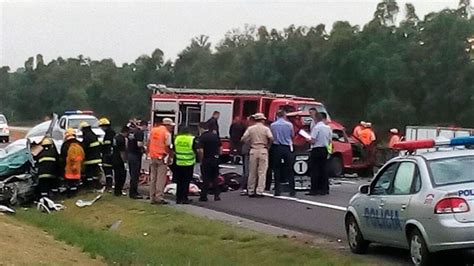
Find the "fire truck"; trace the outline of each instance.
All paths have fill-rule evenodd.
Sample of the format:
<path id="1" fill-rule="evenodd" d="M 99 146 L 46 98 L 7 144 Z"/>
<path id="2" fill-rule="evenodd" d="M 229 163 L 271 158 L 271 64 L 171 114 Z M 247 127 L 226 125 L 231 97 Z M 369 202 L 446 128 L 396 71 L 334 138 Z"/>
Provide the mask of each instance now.
<path id="1" fill-rule="evenodd" d="M 166 117 L 173 119 L 178 126 L 174 128 L 176 134 L 179 126 L 187 126 L 194 134 L 198 134 L 198 126 L 200 122 L 209 120 L 215 110 L 220 112 L 219 125 L 219 134 L 222 140 L 222 153 L 225 157 L 229 158 L 230 151 L 229 130 L 234 117 L 240 117 L 244 119 L 258 112 L 264 113 L 268 119 L 269 124 L 275 120 L 276 111 L 283 109 L 288 113 L 301 112 L 307 113 L 310 108 L 315 108 L 319 112 L 323 112 L 327 114 L 332 128 L 341 131 L 343 127 L 335 121 L 331 121 L 330 117 L 324 105 L 313 98 L 274 93 L 264 90 L 244 90 L 208 89 L 169 88 L 164 85 L 148 84 L 148 89 L 153 90 L 152 98 L 151 117 L 152 122 L 161 120 Z M 348 145 L 340 145 L 336 144 L 334 154 L 338 156 L 331 164 L 335 169 L 331 172 L 336 175 L 340 175 L 344 169 L 350 167 L 352 160 L 352 151 Z M 300 163 L 293 168 L 297 174 L 306 174 L 308 167 L 301 166 Z"/>

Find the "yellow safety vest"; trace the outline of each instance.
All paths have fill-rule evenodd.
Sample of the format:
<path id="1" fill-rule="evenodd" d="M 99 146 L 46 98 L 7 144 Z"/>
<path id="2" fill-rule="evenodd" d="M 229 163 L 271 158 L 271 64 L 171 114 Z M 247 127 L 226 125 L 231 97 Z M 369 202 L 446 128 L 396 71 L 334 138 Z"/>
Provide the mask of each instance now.
<path id="1" fill-rule="evenodd" d="M 193 148 L 194 138 L 196 137 L 189 135 L 178 135 L 175 139 L 174 144 L 176 155 L 175 153 L 176 161 L 176 165 L 179 166 L 190 166 L 194 165 L 196 160 L 195 155 Z"/>

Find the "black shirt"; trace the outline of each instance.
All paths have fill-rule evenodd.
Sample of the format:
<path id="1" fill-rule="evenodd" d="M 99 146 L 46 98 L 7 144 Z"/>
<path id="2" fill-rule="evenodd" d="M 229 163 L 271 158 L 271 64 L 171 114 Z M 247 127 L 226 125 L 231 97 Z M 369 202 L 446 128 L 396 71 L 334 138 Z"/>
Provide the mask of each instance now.
<path id="1" fill-rule="evenodd" d="M 211 131 L 216 131 L 216 132 L 219 137 L 219 129 L 218 120 L 216 119 L 217 118 L 211 117 L 206 123 L 208 127 L 208 130 Z"/>
<path id="2" fill-rule="evenodd" d="M 233 142 L 240 142 L 241 139 L 246 129 L 246 127 L 243 123 L 239 122 L 237 123 L 233 123 L 230 127 L 230 132 L 229 130 L 230 136 L 230 140 Z"/>
<path id="3" fill-rule="evenodd" d="M 203 158 L 206 159 L 215 158 L 220 155 L 219 154 L 220 152 L 221 142 L 217 134 L 211 131 L 205 131 L 199 138 L 197 143 L 197 147 L 201 149 L 203 149 Z"/>
<path id="4" fill-rule="evenodd" d="M 144 142 L 144 135 L 143 131 L 137 128 L 130 130 L 128 138 L 128 147 L 127 152 L 133 154 L 137 154 L 135 155 L 141 156 L 143 152 L 143 148 L 142 147 L 138 147 L 138 142 Z"/>
<path id="5" fill-rule="evenodd" d="M 113 150 L 112 161 L 114 165 L 123 164 L 124 162 L 121 156 L 121 153 L 126 151 L 126 138 L 123 136 L 119 134 L 114 137 L 113 146 Z"/>

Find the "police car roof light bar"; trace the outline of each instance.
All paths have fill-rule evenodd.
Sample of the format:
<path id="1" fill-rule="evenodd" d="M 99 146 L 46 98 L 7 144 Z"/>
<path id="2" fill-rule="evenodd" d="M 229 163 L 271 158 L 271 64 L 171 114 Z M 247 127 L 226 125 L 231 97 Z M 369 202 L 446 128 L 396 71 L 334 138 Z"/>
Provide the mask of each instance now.
<path id="1" fill-rule="evenodd" d="M 92 115 L 94 112 L 90 110 L 83 111 L 79 110 L 67 110 L 69 111 L 65 111 L 64 114 L 67 115 L 83 114 L 87 114 Z"/>
<path id="2" fill-rule="evenodd" d="M 474 145 L 474 136 L 468 136 L 464 137 L 458 137 L 448 140 L 441 140 L 427 139 L 408 141 L 401 142 L 394 144 L 394 149 L 399 150 L 406 150 L 427 149 L 442 146 L 455 146 Z"/>

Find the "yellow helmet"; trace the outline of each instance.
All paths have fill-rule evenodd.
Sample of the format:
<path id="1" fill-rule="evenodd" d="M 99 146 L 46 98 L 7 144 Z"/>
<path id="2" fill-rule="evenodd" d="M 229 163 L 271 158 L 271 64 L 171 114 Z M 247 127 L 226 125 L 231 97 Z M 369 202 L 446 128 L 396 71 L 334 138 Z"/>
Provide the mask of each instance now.
<path id="1" fill-rule="evenodd" d="M 85 121 L 82 121 L 79 126 L 80 129 L 88 127 L 90 127 L 89 123 Z"/>
<path id="2" fill-rule="evenodd" d="M 52 140 L 50 138 L 46 137 L 41 141 L 41 145 L 44 146 L 53 144 Z"/>
<path id="3" fill-rule="evenodd" d="M 99 125 L 101 126 L 105 126 L 110 125 L 110 121 L 106 118 L 104 117 L 99 120 Z"/>
<path id="4" fill-rule="evenodd" d="M 74 129 L 72 128 L 68 128 L 65 132 L 65 137 L 68 138 L 75 136 L 75 134 L 76 134 Z"/>

